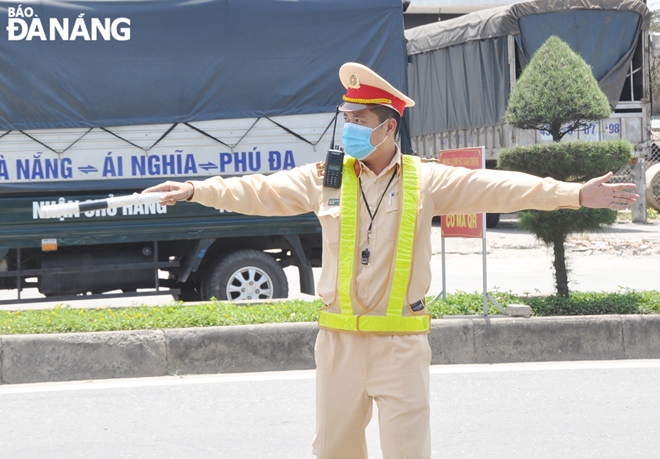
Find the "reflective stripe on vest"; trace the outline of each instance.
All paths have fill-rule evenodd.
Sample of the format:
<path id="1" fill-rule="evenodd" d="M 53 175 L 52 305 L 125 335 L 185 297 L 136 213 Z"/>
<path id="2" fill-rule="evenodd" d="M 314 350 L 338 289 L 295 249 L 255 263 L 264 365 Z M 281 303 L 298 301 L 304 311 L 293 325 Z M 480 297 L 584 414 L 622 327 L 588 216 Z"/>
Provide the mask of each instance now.
<path id="1" fill-rule="evenodd" d="M 344 160 L 341 196 L 341 214 L 338 271 L 338 298 L 341 314 L 321 310 L 319 322 L 320 326 L 333 329 L 351 331 L 404 333 L 409 332 L 422 332 L 430 330 L 430 316 L 426 314 L 407 316 L 402 315 L 412 264 L 413 244 L 419 204 L 418 166 L 420 158 L 404 155 L 402 171 L 402 208 L 400 213 L 399 232 L 396 251 L 393 278 L 386 315 L 354 315 L 351 297 L 351 288 L 356 259 L 357 244 L 358 210 L 360 199 L 359 182 L 354 170 L 355 158 L 348 157 Z"/>

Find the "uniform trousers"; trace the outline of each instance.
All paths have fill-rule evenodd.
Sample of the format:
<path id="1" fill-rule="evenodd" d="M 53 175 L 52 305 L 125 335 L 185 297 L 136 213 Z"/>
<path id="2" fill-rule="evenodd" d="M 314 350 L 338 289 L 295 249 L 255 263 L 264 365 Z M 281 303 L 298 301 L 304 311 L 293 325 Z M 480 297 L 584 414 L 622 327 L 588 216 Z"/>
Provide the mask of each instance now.
<path id="1" fill-rule="evenodd" d="M 408 335 L 380 335 L 343 332 L 321 329 L 316 340 L 315 351 L 316 367 L 316 433 L 313 444 L 313 453 L 320 459 L 364 459 L 368 458 L 365 431 L 372 417 L 373 402 L 377 402 L 379 417 L 380 441 L 384 459 L 426 459 L 431 458 L 429 386 L 429 368 L 431 361 L 431 351 L 426 334 Z"/>

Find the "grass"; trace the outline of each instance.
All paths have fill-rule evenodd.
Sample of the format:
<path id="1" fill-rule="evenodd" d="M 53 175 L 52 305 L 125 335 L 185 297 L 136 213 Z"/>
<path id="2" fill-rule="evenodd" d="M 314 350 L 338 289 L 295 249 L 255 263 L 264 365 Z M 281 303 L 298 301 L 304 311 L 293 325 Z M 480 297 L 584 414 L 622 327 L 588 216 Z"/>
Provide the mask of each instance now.
<path id="1" fill-rule="evenodd" d="M 83 309 L 59 306 L 52 309 L 40 310 L 0 311 L 0 334 L 40 334 L 196 327 L 223 326 L 253 324 L 316 321 L 322 304 L 320 300 L 310 302 L 297 300 L 293 301 L 276 301 L 264 304 L 244 306 L 215 301 L 191 305 L 174 302 L 164 306 L 138 306 L 126 308 L 107 308 Z M 538 316 L 620 314 L 660 314 L 660 291 L 646 291 L 642 292 L 623 290 L 617 293 L 588 293 L 574 292 L 570 297 L 519 295 L 503 292 L 491 293 L 500 304 L 522 303 L 531 306 L 533 315 Z M 481 293 L 459 293 L 447 295 L 447 301 L 429 302 L 429 310 L 434 318 L 450 315 L 480 315 L 484 309 Z M 497 314 L 497 310 L 492 305 L 488 313 Z"/>
<path id="2" fill-rule="evenodd" d="M 87 332 L 150 329 L 202 327 L 289 322 L 316 321 L 321 304 L 320 300 L 315 302 L 295 301 L 281 301 L 250 306 L 239 306 L 230 303 L 215 301 L 191 305 L 176 302 L 161 306 L 141 306 L 122 308 L 105 308 L 83 309 L 60 306 L 45 310 L 0 311 L 0 334 L 53 333 Z"/>

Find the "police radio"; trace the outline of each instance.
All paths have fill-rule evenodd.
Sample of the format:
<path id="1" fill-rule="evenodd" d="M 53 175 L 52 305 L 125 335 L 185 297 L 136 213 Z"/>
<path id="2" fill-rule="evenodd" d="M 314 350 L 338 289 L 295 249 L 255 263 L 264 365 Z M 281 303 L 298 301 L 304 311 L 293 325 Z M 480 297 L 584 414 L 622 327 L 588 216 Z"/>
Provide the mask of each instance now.
<path id="1" fill-rule="evenodd" d="M 339 111 L 339 107 L 337 107 L 337 111 L 335 117 L 333 131 L 330 148 L 327 153 L 326 157 L 324 177 L 323 183 L 324 187 L 334 188 L 338 189 L 341 188 L 343 167 L 344 152 L 335 143 L 335 136 L 337 119 Z"/>
<path id="2" fill-rule="evenodd" d="M 324 177 L 323 185 L 326 187 L 335 188 L 341 188 L 342 178 L 343 164 L 344 152 L 337 148 L 333 149 L 332 148 L 328 150 L 326 157 Z"/>

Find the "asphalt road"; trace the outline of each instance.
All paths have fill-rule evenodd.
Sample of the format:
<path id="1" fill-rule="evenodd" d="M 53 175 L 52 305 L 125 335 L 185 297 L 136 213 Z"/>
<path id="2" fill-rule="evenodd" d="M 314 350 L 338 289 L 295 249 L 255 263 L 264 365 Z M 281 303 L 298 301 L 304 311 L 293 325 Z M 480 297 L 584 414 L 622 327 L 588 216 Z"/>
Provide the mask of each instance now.
<path id="1" fill-rule="evenodd" d="M 617 292 L 623 290 L 660 290 L 658 275 L 660 271 L 660 222 L 648 224 L 635 224 L 628 222 L 621 222 L 597 232 L 570 235 L 567 254 L 569 274 L 569 287 L 571 291 Z M 555 294 L 556 290 L 552 266 L 554 256 L 553 250 L 535 239 L 533 235 L 516 227 L 517 214 L 503 216 L 497 228 L 488 230 L 486 234 L 486 281 L 488 291 L 508 291 L 518 294 Z M 437 225 L 432 229 L 433 251 L 431 262 L 433 277 L 428 295 L 437 296 L 445 289 L 449 293 L 460 291 L 467 292 L 483 292 L 484 274 L 483 240 L 479 239 L 445 238 L 445 284 L 443 285 L 443 263 L 442 240 L 440 229 Z M 310 299 L 314 297 L 297 293 L 299 289 L 295 269 L 288 267 L 291 297 Z M 317 281 L 320 274 L 320 268 L 314 268 Z"/>
<path id="2" fill-rule="evenodd" d="M 311 458 L 311 444 L 314 428 L 314 371 L 174 377 L 127 380 L 0 386 L 0 450 L 3 457 L 15 459 L 39 459 L 138 458 L 143 459 L 192 458 L 272 459 Z M 433 366 L 431 372 L 433 458 L 464 458 L 660 458 L 660 385 L 660 360 L 526 364 Z M 376 414 L 368 429 L 370 458 L 380 458 Z"/>
<path id="3" fill-rule="evenodd" d="M 577 247 L 569 247 L 567 254 L 569 262 L 569 288 L 573 291 L 591 291 L 616 292 L 622 289 L 645 290 L 660 290 L 658 279 L 660 254 L 660 222 L 648 224 L 635 224 L 628 222 L 621 222 L 599 232 L 572 235 L 568 241 Z M 516 227 L 517 214 L 504 215 L 498 227 L 487 231 L 486 246 L 487 285 L 489 290 L 510 291 L 517 294 L 551 294 L 555 292 L 554 278 L 552 270 L 553 252 L 530 234 Z M 445 243 L 446 289 L 449 293 L 457 291 L 474 292 L 483 290 L 483 243 L 481 239 L 446 238 Z M 149 304 L 156 305 L 173 301 L 170 295 L 161 295 L 100 300 L 84 300 L 69 303 L 75 307 L 127 306 L 138 304 Z M 433 278 L 429 294 L 435 296 L 443 291 L 442 246 L 439 226 L 435 225 L 432 232 L 433 242 L 432 270 Z M 290 298 L 311 299 L 316 297 L 300 293 L 297 268 L 290 267 L 285 269 L 289 283 Z M 53 307 L 56 302 L 23 303 L 20 308 Z M 0 291 L 0 299 L 16 298 L 16 291 Z M 34 288 L 23 292 L 23 298 L 42 296 Z M 0 309 L 15 309 L 17 305 L 0 305 Z M 317 283 L 320 275 L 320 268 L 314 268 Z M 588 250 L 592 246 L 598 248 L 601 243 L 605 249 Z M 632 250 L 641 246 L 649 246 L 646 250 Z"/>

